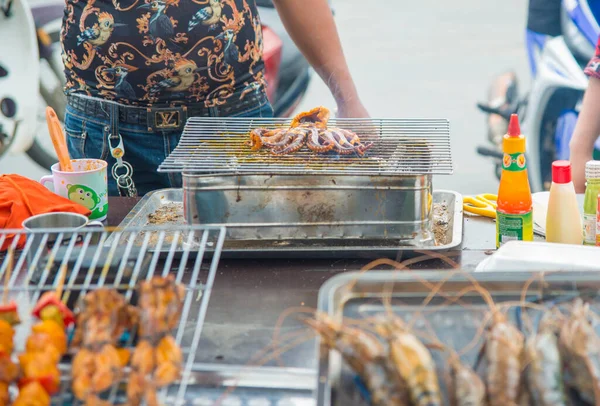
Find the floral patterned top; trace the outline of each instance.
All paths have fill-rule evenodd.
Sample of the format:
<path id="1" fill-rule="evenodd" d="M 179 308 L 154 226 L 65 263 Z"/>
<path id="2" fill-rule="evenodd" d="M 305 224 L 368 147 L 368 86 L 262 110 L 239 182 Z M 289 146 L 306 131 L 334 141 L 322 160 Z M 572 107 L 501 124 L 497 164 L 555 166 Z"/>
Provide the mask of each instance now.
<path id="1" fill-rule="evenodd" d="M 595 55 L 591 59 L 584 70 L 584 72 L 587 76 L 594 77 L 600 79 L 600 37 L 596 46 Z"/>
<path id="2" fill-rule="evenodd" d="M 203 103 L 207 108 L 225 104 L 235 93 L 237 100 L 252 92 L 263 92 L 265 88 L 261 25 L 254 0 L 67 0 L 61 35 L 62 51 L 67 81 L 66 94 L 76 93 L 111 100 L 130 105 L 149 106 L 156 104 L 182 104 Z"/>

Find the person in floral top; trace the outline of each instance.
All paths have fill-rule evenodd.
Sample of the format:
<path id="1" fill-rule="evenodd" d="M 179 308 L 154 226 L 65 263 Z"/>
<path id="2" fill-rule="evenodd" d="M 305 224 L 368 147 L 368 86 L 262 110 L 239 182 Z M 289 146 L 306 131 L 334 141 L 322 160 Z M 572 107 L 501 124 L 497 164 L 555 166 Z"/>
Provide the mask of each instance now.
<path id="1" fill-rule="evenodd" d="M 70 155 L 74 158 L 99 158 L 109 161 L 109 171 L 117 162 L 110 148 L 119 147 L 124 153 L 122 159 L 132 165 L 135 188 L 140 195 L 164 187 L 181 187 L 181 176 L 157 173 L 156 169 L 177 144 L 186 119 L 193 116 L 271 117 L 274 113 L 266 97 L 261 24 L 255 0 L 67 0 L 61 35 L 62 52 L 67 82 L 65 89 L 68 99 L 65 124 Z M 336 100 L 340 117 L 368 117 L 367 112 L 360 101 L 346 62 L 327 0 L 273 0 L 287 31 L 313 67 L 329 86 Z M 127 182 L 119 183 L 109 176 L 109 195 L 126 194 Z"/>
<path id="2" fill-rule="evenodd" d="M 587 89 L 584 96 L 583 101 L 579 115 L 570 144 L 570 159 L 572 166 L 572 176 L 575 187 L 577 193 L 585 193 L 585 166 L 586 162 L 593 159 L 594 145 L 597 139 L 600 135 L 600 38 L 594 56 L 589 62 L 584 70 L 585 74 L 589 77 L 589 81 Z"/>

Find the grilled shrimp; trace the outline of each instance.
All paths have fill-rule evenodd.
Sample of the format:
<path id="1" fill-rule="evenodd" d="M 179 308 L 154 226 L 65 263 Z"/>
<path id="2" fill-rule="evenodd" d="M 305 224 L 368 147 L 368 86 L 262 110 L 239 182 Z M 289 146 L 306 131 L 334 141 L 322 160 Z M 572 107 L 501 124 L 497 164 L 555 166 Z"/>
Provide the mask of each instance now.
<path id="1" fill-rule="evenodd" d="M 574 302 L 570 316 L 561 328 L 559 338 L 559 348 L 566 367 L 573 379 L 570 383 L 579 393 L 584 400 L 591 403 L 600 404 L 600 399 L 598 395 L 600 391 L 600 340 L 589 320 L 590 309 L 588 304 L 584 304 L 578 297 Z"/>
<path id="2" fill-rule="evenodd" d="M 488 364 L 486 376 L 490 406 L 502 406 L 517 405 L 522 389 L 521 369 L 523 364 L 524 346 L 524 336 L 517 328 L 510 324 L 504 315 L 498 312 L 494 316 L 485 344 L 485 353 Z"/>
<path id="3" fill-rule="evenodd" d="M 557 320 L 552 312 L 548 312 L 543 316 L 538 329 L 538 333 L 527 338 L 525 345 L 525 359 L 527 366 L 525 372 L 527 385 L 531 396 L 536 405 L 545 406 L 565 406 L 568 404 L 563 382 L 562 365 L 559 349 Z"/>
<path id="4" fill-rule="evenodd" d="M 525 392 L 522 371 L 524 352 L 524 336 L 518 329 L 509 322 L 505 314 L 500 311 L 489 292 L 480 285 L 474 278 L 469 277 L 473 285 L 459 292 L 459 297 L 471 291 L 476 291 L 481 295 L 491 312 L 491 319 L 482 350 L 487 360 L 487 368 L 484 381 L 488 391 L 488 406 L 516 406 L 522 401 L 522 397 Z"/>
<path id="5" fill-rule="evenodd" d="M 411 405 L 418 406 L 431 406 L 442 405 L 438 378 L 434 361 L 429 351 L 421 341 L 413 334 L 408 331 L 400 318 L 393 316 L 384 316 L 381 322 L 377 324 L 378 333 L 389 342 L 389 356 L 397 373 L 408 389 Z"/>
<path id="6" fill-rule="evenodd" d="M 461 362 L 457 354 L 453 354 L 449 357 L 450 373 L 450 385 L 449 389 L 450 395 L 450 404 L 453 406 L 484 406 L 486 403 L 486 393 L 484 383 L 474 370 Z"/>
<path id="7" fill-rule="evenodd" d="M 360 377 L 370 392 L 373 406 L 409 406 L 408 394 L 402 380 L 397 378 L 394 368 L 387 358 L 384 347 L 374 335 L 356 328 L 349 327 L 334 321 L 325 314 L 317 314 L 315 319 L 308 319 L 304 321 L 319 334 L 324 345 L 339 352 L 345 361 Z"/>

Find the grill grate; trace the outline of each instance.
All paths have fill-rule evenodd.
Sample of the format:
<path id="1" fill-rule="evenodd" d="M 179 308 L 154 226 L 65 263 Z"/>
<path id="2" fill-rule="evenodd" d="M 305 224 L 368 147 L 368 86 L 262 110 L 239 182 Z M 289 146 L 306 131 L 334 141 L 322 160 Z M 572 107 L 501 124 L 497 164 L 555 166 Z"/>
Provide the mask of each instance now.
<path id="1" fill-rule="evenodd" d="M 363 142 L 375 142 L 374 146 L 363 156 L 343 156 L 332 153 L 325 155 L 314 153 L 305 147 L 292 154 L 281 156 L 272 155 L 268 150 L 253 151 L 245 144 L 251 129 L 262 127 L 272 128 L 289 126 L 290 119 L 206 118 L 189 118 L 178 146 L 159 167 L 159 172 L 184 172 L 194 174 L 232 174 L 251 173 L 284 174 L 305 174 L 309 173 L 339 175 L 403 175 L 452 174 L 452 165 L 448 119 L 330 119 L 327 126 L 348 129 L 358 134 Z"/>
<path id="2" fill-rule="evenodd" d="M 162 405 L 167 398 L 171 404 L 188 404 L 198 395 L 194 389 L 198 379 L 196 375 L 198 346 L 220 255 L 225 236 L 225 229 L 217 227 L 185 226 L 170 226 L 167 232 L 165 228 L 128 229 L 108 231 L 85 230 L 75 233 L 70 230 L 48 232 L 28 232 L 3 230 L 0 234 L 0 247 L 9 236 L 16 235 L 11 245 L 14 249 L 19 238 L 27 239 L 23 250 L 15 252 L 12 272 L 8 281 L 9 300 L 17 301 L 21 324 L 15 327 L 15 354 L 20 354 L 35 322 L 31 316 L 31 310 L 43 292 L 57 289 L 60 268 L 67 266 L 62 299 L 73 310 L 78 298 L 93 290 L 103 286 L 113 288 L 120 292 L 128 302 L 135 302 L 138 282 L 144 279 L 172 274 L 186 289 L 182 314 L 177 328 L 172 333 L 183 352 L 182 379 L 175 384 L 158 391 Z M 71 393 L 71 366 L 67 356 L 60 362 L 61 378 L 61 391 L 52 398 L 52 405 L 76 404 Z M 111 404 L 126 404 L 124 388 L 129 370 L 126 366 L 123 380 L 104 395 Z M 8 255 L 3 255 L 0 271 L 0 281 L 4 281 L 9 267 Z M 123 346 L 132 350 L 134 334 L 130 334 Z M 77 350 L 69 349 L 69 355 Z"/>

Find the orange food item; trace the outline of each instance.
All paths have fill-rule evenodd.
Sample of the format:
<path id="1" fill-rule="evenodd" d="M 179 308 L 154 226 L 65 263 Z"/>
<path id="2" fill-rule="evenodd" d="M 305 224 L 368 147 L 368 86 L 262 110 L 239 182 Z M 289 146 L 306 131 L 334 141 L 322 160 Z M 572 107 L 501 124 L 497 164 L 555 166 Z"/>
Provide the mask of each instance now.
<path id="1" fill-rule="evenodd" d="M 45 341 L 49 339 L 49 344 L 51 344 L 58 352 L 61 356 L 67 352 L 68 338 L 63 328 L 53 321 L 51 320 L 45 320 L 39 323 L 38 323 L 32 327 L 32 332 L 35 334 L 44 335 L 48 338 L 44 338 Z M 28 339 L 27 345 L 30 344 Z"/>
<path id="2" fill-rule="evenodd" d="M 13 343 L 14 331 L 11 325 L 7 322 L 3 320 L 0 320 L 0 354 L 11 354 L 13 351 Z"/>
<path id="3" fill-rule="evenodd" d="M 0 319 L 6 322 L 12 326 L 16 325 L 20 323 L 20 319 L 18 313 L 18 309 L 16 304 L 14 301 L 10 301 L 8 304 L 0 305 Z"/>
<path id="4" fill-rule="evenodd" d="M 19 394 L 17 398 L 13 404 L 13 406 L 49 406 L 51 403 L 51 399 L 46 390 L 41 382 L 34 380 L 20 386 L 20 390 Z"/>
<path id="5" fill-rule="evenodd" d="M 34 381 L 39 382 L 49 394 L 53 394 L 57 392 L 60 386 L 60 373 L 57 364 L 58 362 L 56 349 L 52 350 L 49 349 L 44 352 L 25 352 L 19 356 L 19 360 L 23 377 L 19 382 L 19 386 L 24 386 Z"/>
<path id="6" fill-rule="evenodd" d="M 293 128 L 297 127 L 303 124 L 311 124 L 318 128 L 326 128 L 330 116 L 330 112 L 327 108 L 323 107 L 317 107 L 307 112 L 300 113 L 294 117 L 291 123 L 290 127 Z"/>
<path id="7" fill-rule="evenodd" d="M 123 367 L 127 365 L 128 364 L 131 357 L 131 352 L 126 348 L 118 348 L 117 351 L 120 361 L 121 366 Z"/>

